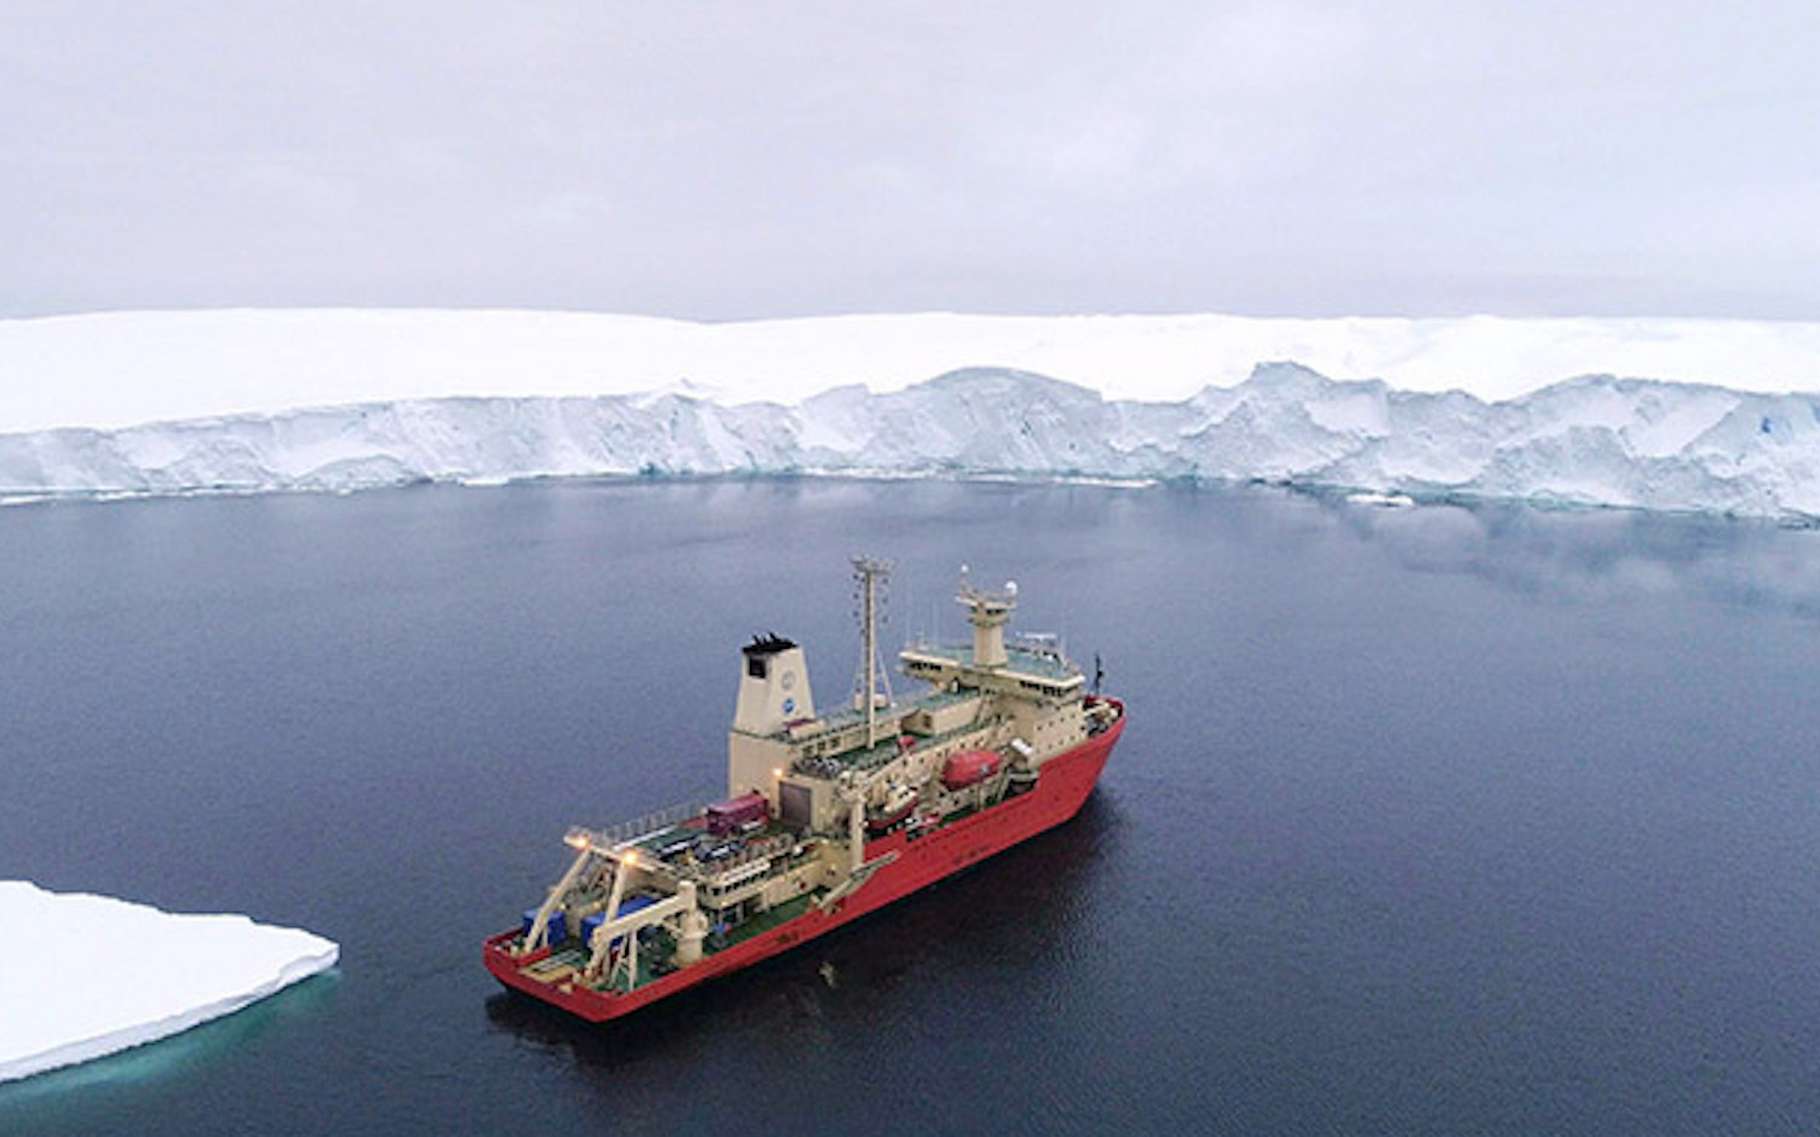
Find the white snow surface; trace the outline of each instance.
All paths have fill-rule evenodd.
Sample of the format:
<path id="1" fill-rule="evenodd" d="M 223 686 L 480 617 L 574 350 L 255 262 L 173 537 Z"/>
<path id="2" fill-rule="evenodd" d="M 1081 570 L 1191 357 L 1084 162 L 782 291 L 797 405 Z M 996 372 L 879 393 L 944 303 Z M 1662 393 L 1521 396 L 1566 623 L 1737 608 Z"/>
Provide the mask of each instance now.
<path id="1" fill-rule="evenodd" d="M 1208 387 L 1237 385 L 1261 362 L 1291 360 L 1335 378 L 1377 378 L 1405 391 L 1465 390 L 1485 399 L 1507 399 L 1576 375 L 1612 374 L 1768 390 L 1820 390 L 1820 323 L 1684 319 L 1530 318 L 1265 318 L 1224 315 L 994 316 L 941 313 L 858 315 L 714 323 L 595 313 L 513 310 L 248 309 L 112 312 L 0 321 L 0 434 L 65 426 L 114 428 L 156 421 L 284 411 L 298 407 L 463 396 L 590 396 L 664 390 L 734 403 L 763 400 L 791 404 L 835 386 L 860 384 L 875 392 L 891 391 L 958 369 L 985 367 L 1035 371 L 1121 399 L 1180 400 Z"/>
<path id="2" fill-rule="evenodd" d="M 1759 515 L 1820 516 L 1820 384 L 1820 324 L 1690 320 L 1260 319 L 1225 316 L 1121 317 L 854 316 L 710 325 L 638 317 L 522 311 L 259 310 L 113 313 L 0 322 L 0 502 L 46 496 L 353 489 L 434 479 L 489 485 L 532 476 L 818 472 L 857 475 L 1259 479 L 1424 498 L 1460 496 Z"/>
<path id="3" fill-rule="evenodd" d="M 28 881 L 0 881 L 0 933 L 17 949 L 26 944 L 51 945 L 35 967 L 15 960 L 0 970 L 0 1082 L 90 1060 L 177 1033 L 238 1010 L 285 987 L 335 966 L 339 950 L 337 944 L 302 930 L 259 924 L 242 915 L 178 915 L 137 903 L 91 894 L 49 892 Z"/>

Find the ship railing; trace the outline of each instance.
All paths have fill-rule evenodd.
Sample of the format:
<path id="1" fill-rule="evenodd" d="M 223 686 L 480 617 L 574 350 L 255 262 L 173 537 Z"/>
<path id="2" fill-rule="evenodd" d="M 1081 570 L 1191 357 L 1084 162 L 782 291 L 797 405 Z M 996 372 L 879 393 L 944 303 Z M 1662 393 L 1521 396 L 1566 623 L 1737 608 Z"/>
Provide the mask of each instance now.
<path id="1" fill-rule="evenodd" d="M 575 828 L 571 830 L 570 844 L 576 844 L 575 837 L 581 836 L 598 849 L 605 850 L 628 844 L 650 834 L 701 816 L 710 803 L 708 798 L 678 803 L 614 825 L 598 829 Z"/>
<path id="2" fill-rule="evenodd" d="M 919 633 L 906 639 L 904 646 L 904 650 L 921 652 L 931 654 L 948 654 L 958 645 L 947 643 L 930 635 Z"/>
<path id="3" fill-rule="evenodd" d="M 1064 643 L 1058 634 L 1030 632 L 1008 636 L 1006 642 L 1007 647 L 1050 659 L 1069 674 L 1080 674 L 1080 668 L 1067 657 Z"/>
<path id="4" fill-rule="evenodd" d="M 966 603 L 982 603 L 1006 607 L 1015 607 L 1018 597 L 1018 592 L 1014 583 L 1008 581 L 1002 588 L 981 587 L 974 585 L 964 577 L 957 592 L 957 599 Z"/>
<path id="5" fill-rule="evenodd" d="M 1066 655 L 1066 643 L 1056 633 L 1025 632 L 1006 634 L 1005 646 L 1009 649 L 1048 659 L 1062 672 L 1064 677 L 1082 673 L 1081 667 Z M 971 644 L 944 642 L 925 635 L 919 634 L 908 639 L 903 650 L 942 657 L 958 657 L 964 662 L 971 658 Z"/>
<path id="6" fill-rule="evenodd" d="M 794 844 L 794 838 L 787 835 L 779 835 L 747 842 L 737 853 L 712 867 L 711 871 L 701 872 L 701 879 L 708 884 L 718 883 L 722 878 L 755 861 L 763 859 L 775 859 L 784 855 Z"/>

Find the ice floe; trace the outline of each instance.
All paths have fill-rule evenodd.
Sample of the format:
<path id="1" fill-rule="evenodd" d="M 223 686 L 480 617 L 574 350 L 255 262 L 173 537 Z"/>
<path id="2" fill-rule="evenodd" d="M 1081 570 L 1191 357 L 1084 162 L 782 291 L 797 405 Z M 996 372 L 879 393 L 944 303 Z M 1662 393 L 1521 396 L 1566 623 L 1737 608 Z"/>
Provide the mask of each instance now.
<path id="1" fill-rule="evenodd" d="M 338 945 L 306 931 L 256 923 L 246 916 L 173 914 L 145 905 L 92 894 L 49 892 L 28 881 L 0 881 L 0 929 L 14 956 L 0 971 L 0 1082 L 86 1061 L 163 1038 L 233 1012 L 336 965 Z"/>

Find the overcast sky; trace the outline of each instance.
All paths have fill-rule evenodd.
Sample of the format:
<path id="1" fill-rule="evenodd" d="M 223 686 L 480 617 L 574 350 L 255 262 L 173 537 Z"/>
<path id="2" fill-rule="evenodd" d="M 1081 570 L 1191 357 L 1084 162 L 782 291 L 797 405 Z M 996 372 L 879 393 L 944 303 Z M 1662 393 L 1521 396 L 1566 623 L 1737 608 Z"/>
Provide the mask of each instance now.
<path id="1" fill-rule="evenodd" d="M 846 311 L 1141 312 L 1216 310 L 1256 314 L 1650 314 L 1820 318 L 1820 4 L 1682 2 L 1090 3 L 611 3 L 185 3 L 0 0 L 0 316 L 106 308 L 235 305 L 539 306 L 723 319 Z"/>

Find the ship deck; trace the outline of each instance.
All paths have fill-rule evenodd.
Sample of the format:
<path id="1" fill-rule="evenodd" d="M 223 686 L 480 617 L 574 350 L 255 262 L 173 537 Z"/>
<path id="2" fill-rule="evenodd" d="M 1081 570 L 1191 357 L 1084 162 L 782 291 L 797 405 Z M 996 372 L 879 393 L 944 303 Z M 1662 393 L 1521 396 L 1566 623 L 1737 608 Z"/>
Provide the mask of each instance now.
<path id="1" fill-rule="evenodd" d="M 822 910 L 813 905 L 832 894 L 820 889 L 775 906 L 708 940 L 702 963 L 654 974 L 644 958 L 664 955 L 661 949 L 640 949 L 640 966 L 629 984 L 623 974 L 602 988 L 576 982 L 577 971 L 586 964 L 581 943 L 570 939 L 549 950 L 518 958 L 514 949 L 521 939 L 519 932 L 505 932 L 486 941 L 483 958 L 489 971 L 506 986 L 595 1022 L 617 1018 L 695 985 L 741 969 L 843 925 L 1073 816 L 1091 791 L 1124 727 L 1123 704 L 1108 698 L 1119 714 L 1050 766 L 1032 789 L 1009 800 L 947 814 L 938 828 L 920 833 L 896 832 L 867 843 L 878 867 L 865 884 Z"/>
<path id="2" fill-rule="evenodd" d="M 969 690 L 957 691 L 938 690 L 923 693 L 892 703 L 890 707 L 879 707 L 879 716 L 881 721 L 888 717 L 898 717 L 916 710 L 936 710 L 977 696 L 977 692 Z M 820 721 L 825 724 L 828 731 L 833 732 L 865 724 L 866 714 L 864 708 L 844 707 L 821 716 Z"/>
<path id="3" fill-rule="evenodd" d="M 823 760 L 837 763 L 843 768 L 864 771 L 874 769 L 898 757 L 901 753 L 896 732 L 891 731 L 875 745 L 823 756 Z M 977 724 L 969 723 L 952 730 L 931 735 L 917 735 L 914 750 L 937 745 L 981 728 Z"/>
<path id="4" fill-rule="evenodd" d="M 588 989 L 626 995 L 636 988 L 643 988 L 675 969 L 653 970 L 658 954 L 641 950 L 634 982 L 628 983 L 624 971 L 616 972 L 611 981 L 600 985 L 582 983 L 579 978 L 592 954 L 577 936 L 571 936 L 523 969 L 526 974 L 546 984 L 571 982 Z M 826 890 L 818 890 L 776 905 L 745 920 L 737 926 L 720 933 L 711 933 L 703 942 L 704 960 L 771 931 L 801 916 Z"/>

